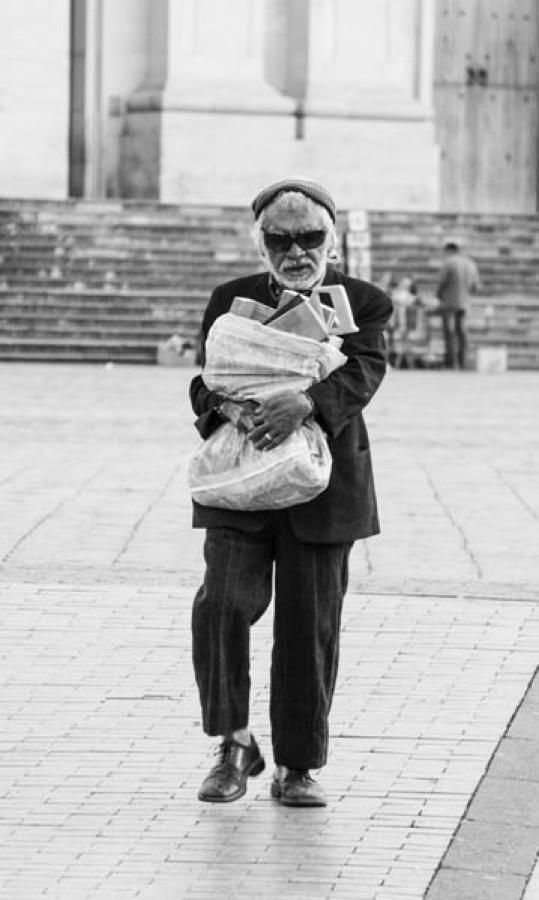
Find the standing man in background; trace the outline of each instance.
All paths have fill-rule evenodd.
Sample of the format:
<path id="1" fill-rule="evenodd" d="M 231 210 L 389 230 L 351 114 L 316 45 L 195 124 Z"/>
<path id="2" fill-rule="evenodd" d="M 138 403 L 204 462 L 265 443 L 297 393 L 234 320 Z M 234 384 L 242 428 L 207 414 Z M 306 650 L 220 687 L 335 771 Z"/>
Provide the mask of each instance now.
<path id="1" fill-rule="evenodd" d="M 447 368 L 466 368 L 467 343 L 466 314 L 470 299 L 470 294 L 476 291 L 480 285 L 478 267 L 471 258 L 461 253 L 459 244 L 452 239 L 444 244 L 445 260 L 440 273 L 436 295 L 440 301 L 445 350 L 444 355 L 444 363 Z"/>

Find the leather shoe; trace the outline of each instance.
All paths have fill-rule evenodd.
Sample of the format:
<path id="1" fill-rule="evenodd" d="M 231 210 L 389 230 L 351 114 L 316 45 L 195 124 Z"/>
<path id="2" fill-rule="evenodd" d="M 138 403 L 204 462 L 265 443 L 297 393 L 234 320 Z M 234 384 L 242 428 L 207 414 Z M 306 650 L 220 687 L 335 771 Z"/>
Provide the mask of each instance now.
<path id="1" fill-rule="evenodd" d="M 199 801 L 222 803 L 231 802 L 240 798 L 246 793 L 247 785 L 247 778 L 260 774 L 265 769 L 265 761 L 255 740 L 251 735 L 251 743 L 247 747 L 232 739 L 224 739 L 217 750 L 219 761 L 212 768 L 202 784 L 198 794 Z"/>
<path id="2" fill-rule="evenodd" d="M 313 779 L 308 770 L 291 769 L 285 766 L 277 766 L 272 781 L 270 791 L 272 797 L 279 800 L 282 805 L 302 807 L 321 807 L 327 805 L 327 800 L 323 789 L 320 784 Z"/>

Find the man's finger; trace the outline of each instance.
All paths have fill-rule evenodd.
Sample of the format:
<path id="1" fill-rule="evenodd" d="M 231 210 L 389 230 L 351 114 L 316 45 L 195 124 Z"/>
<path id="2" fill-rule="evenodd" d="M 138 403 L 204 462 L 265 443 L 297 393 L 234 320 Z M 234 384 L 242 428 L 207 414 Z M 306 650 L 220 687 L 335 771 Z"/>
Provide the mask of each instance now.
<path id="1" fill-rule="evenodd" d="M 287 436 L 281 432 L 274 432 L 270 431 L 267 425 L 263 425 L 256 428 L 249 434 L 249 438 L 253 443 L 256 449 L 263 450 L 267 450 L 272 449 L 282 443 Z"/>

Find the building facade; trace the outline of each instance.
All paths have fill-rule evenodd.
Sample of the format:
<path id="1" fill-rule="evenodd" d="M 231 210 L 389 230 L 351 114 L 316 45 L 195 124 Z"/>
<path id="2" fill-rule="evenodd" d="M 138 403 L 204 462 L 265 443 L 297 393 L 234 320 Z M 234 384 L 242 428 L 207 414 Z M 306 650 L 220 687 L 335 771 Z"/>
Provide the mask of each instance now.
<path id="1" fill-rule="evenodd" d="M 80 196 L 158 199 L 164 202 L 245 204 L 261 185 L 284 174 L 303 174 L 328 183 L 340 206 L 378 209 L 537 212 L 538 12 L 535 0 L 393 0 L 184 0 L 20 0 L 0 7 L 0 195 L 54 197 Z"/>

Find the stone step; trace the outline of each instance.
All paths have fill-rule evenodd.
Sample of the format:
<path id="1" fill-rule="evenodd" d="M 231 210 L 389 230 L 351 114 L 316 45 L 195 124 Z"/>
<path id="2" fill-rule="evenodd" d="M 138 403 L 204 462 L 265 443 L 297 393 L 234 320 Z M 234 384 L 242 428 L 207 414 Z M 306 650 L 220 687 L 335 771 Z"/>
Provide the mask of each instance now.
<path id="1" fill-rule="evenodd" d="M 209 295 L 207 291 L 195 289 L 169 289 L 165 290 L 148 287 L 144 289 L 92 289 L 82 288 L 74 290 L 72 286 L 62 287 L 55 285 L 45 285 L 41 283 L 19 290 L 6 288 L 0 289 L 0 307 L 18 306 L 23 305 L 30 307 L 45 305 L 70 305 L 86 308 L 89 304 L 102 306 L 107 309 L 114 303 L 127 307 L 143 307 L 157 303 L 161 305 L 174 304 L 202 307 L 206 305 Z M 524 317 L 533 321 L 539 313 L 539 296 L 506 294 L 498 296 L 475 295 L 471 298 L 470 317 L 484 318 L 492 315 L 499 317 Z"/>
<path id="2" fill-rule="evenodd" d="M 96 291 L 100 289 L 109 289 L 111 293 L 135 291 L 142 293 L 147 290 L 152 290 L 156 292 L 173 291 L 175 287 L 179 293 L 194 289 L 205 289 L 208 299 L 213 288 L 217 283 L 232 279 L 232 272 L 238 274 L 237 267 L 225 273 L 221 267 L 220 277 L 212 277 L 211 273 L 207 271 L 201 274 L 194 272 L 182 274 L 181 278 L 177 277 L 162 278 L 157 276 L 151 279 L 143 277 L 130 277 L 126 279 L 105 279 L 101 277 L 89 277 L 88 273 L 81 273 L 81 278 L 53 278 L 49 281 L 42 277 L 30 277 L 18 276 L 8 279 L 0 280 L 0 288 L 21 291 L 28 289 L 38 290 L 49 284 L 51 288 L 60 288 L 68 292 L 77 292 L 79 284 L 81 289 L 85 288 Z"/>
<path id="3" fill-rule="evenodd" d="M 539 259 L 536 264 L 526 267 L 510 266 L 506 264 L 497 268 L 486 268 L 479 263 L 483 289 L 490 295 L 506 293 L 517 288 L 523 292 L 539 294 Z M 427 266 L 419 266 L 415 262 L 402 257 L 397 261 L 393 260 L 384 261 L 378 257 L 373 262 L 373 277 L 375 281 L 381 282 L 387 273 L 397 273 L 399 278 L 405 275 L 413 276 L 418 285 L 419 292 L 434 290 L 438 281 L 440 266 L 440 262 Z"/>
<path id="4" fill-rule="evenodd" d="M 31 309 L 14 307 L 4 308 L 0 304 L 0 322 L 4 328 L 11 323 L 41 323 L 45 324 L 57 321 L 71 322 L 75 328 L 80 324 L 91 323 L 127 325 L 138 322 L 148 325 L 155 323 L 159 324 L 177 321 L 183 321 L 187 323 L 199 323 L 202 315 L 202 306 L 177 306 L 164 308 L 160 307 L 139 309 L 135 308 L 127 309 L 120 307 L 109 309 L 98 308 L 46 307 Z"/>
<path id="5" fill-rule="evenodd" d="M 93 303 L 81 304 L 52 302 L 36 303 L 13 303 L 5 304 L 0 301 L 0 320 L 6 320 L 19 317 L 27 319 L 53 318 L 59 315 L 71 317 L 75 320 L 79 320 L 100 318 L 104 321 L 110 321 L 114 318 L 123 319 L 145 319 L 149 320 L 175 317 L 182 315 L 193 318 L 200 318 L 204 309 L 204 304 L 196 303 L 185 304 L 168 302 L 166 303 L 124 304 L 119 300 L 108 305 Z"/>
<path id="6" fill-rule="evenodd" d="M 247 209 L 181 206 L 133 201 L 40 201 L 0 198 L 0 332 L 7 336 L 1 352 L 12 358 L 65 358 L 101 361 L 105 359 L 155 361 L 155 345 L 165 335 L 183 328 L 182 334 L 195 335 L 211 290 L 218 283 L 259 268 L 250 233 L 252 217 Z M 536 324 L 539 318 L 539 228 L 536 216 L 491 216 L 373 211 L 369 215 L 374 280 L 390 270 L 399 276 L 413 273 L 425 295 L 434 291 L 442 259 L 441 245 L 448 236 L 461 236 L 482 270 L 483 294 L 475 298 L 469 315 L 471 348 L 490 343 L 504 343 L 510 347 L 510 365 L 538 368 L 539 342 Z M 440 336 L 440 322 L 430 321 L 434 334 Z"/>
<path id="7" fill-rule="evenodd" d="M 0 319 L 1 329 L 4 336 L 16 337 L 20 336 L 49 338 L 53 336 L 58 336 L 67 340 L 77 338 L 121 338 L 127 341 L 146 337 L 155 341 L 164 340 L 174 333 L 195 342 L 199 333 L 200 318 L 180 315 L 175 318 L 168 318 L 163 320 L 117 317 L 113 319 L 109 317 L 100 319 L 88 317 L 84 318 L 71 316 L 27 318 L 16 317 Z M 472 326 L 469 331 L 470 347 L 488 345 L 504 345 L 510 348 L 531 350 L 539 345 L 539 329 L 531 333 L 524 329 L 516 331 L 497 329 L 486 330 L 476 329 Z M 433 329 L 431 333 L 441 335 L 441 329 Z"/>
<path id="8" fill-rule="evenodd" d="M 134 341 L 157 343 L 166 340 L 175 334 L 195 344 L 198 332 L 197 327 L 190 327 L 181 322 L 168 325 L 147 324 L 143 327 L 134 323 L 131 327 L 124 325 L 117 327 L 108 323 L 102 323 L 100 328 L 98 323 L 80 325 L 75 329 L 68 323 L 58 322 L 54 324 L 41 323 L 35 326 L 28 324 L 11 325 L 7 328 L 2 327 L 2 339 L 35 338 L 41 340 L 57 339 L 67 343 L 81 340 L 91 342 L 105 340 L 113 342 L 117 341 L 127 343 Z"/>
<path id="9" fill-rule="evenodd" d="M 5 360 L 50 361 L 126 362 L 155 363 L 157 356 L 157 344 L 148 340 L 141 341 L 87 340 L 81 339 L 63 340 L 28 338 L 10 338 L 0 337 L 0 359 Z"/>
<path id="10" fill-rule="evenodd" d="M 95 260 L 96 264 L 106 265 L 129 261 L 135 263 L 156 261 L 163 264 L 174 265 L 186 262 L 197 263 L 211 259 L 217 262 L 235 262 L 258 263 L 258 258 L 248 249 L 243 249 L 231 242 L 229 246 L 223 244 L 207 246 L 188 241 L 171 244 L 167 242 L 166 246 L 152 245 L 145 241 L 135 242 L 127 249 L 127 239 L 121 246 L 113 247 L 108 240 L 105 247 L 95 243 L 77 247 L 62 245 L 56 241 L 48 246 L 38 246 L 34 244 L 27 244 L 16 246 L 0 242 L 0 256 L 3 265 L 18 263 L 39 268 L 45 264 L 73 261 Z"/>
<path id="11" fill-rule="evenodd" d="M 147 299 L 177 300 L 181 302 L 193 300 L 207 300 L 208 296 L 207 291 L 194 288 L 185 289 L 180 287 L 163 289 L 153 288 L 150 284 L 141 289 L 122 288 L 119 292 L 111 289 L 77 287 L 75 290 L 72 286 L 60 287 L 54 284 L 44 286 L 41 281 L 35 285 L 26 287 L 23 292 L 18 293 L 8 288 L 0 287 L 0 298 L 16 297 L 41 298 L 51 297 L 77 299 L 84 301 L 92 299 L 108 302 L 113 298 L 119 298 L 126 301 L 143 301 Z"/>
<path id="12" fill-rule="evenodd" d="M 165 273 L 200 272 L 201 267 L 213 276 L 226 269 L 242 272 L 250 272 L 260 267 L 259 261 L 246 254 L 219 251 L 195 254 L 185 251 L 164 256 L 145 252 L 138 255 L 105 255 L 90 249 L 79 254 L 38 256 L 14 252 L 4 257 L 0 265 L 4 276 L 19 273 L 29 274 L 73 271 L 106 272 L 111 271 L 121 273 L 126 272 L 138 275 L 158 269 Z M 486 289 L 490 292 L 493 279 L 500 280 L 513 285 L 518 284 L 522 279 L 533 282 L 539 291 L 539 258 L 526 261 L 513 261 L 509 264 L 503 261 L 489 261 L 488 266 L 475 256 L 481 272 L 481 279 Z M 436 280 L 440 269 L 439 261 L 431 262 L 401 255 L 398 261 L 399 267 L 410 269 L 418 279 Z M 382 275 L 387 271 L 393 271 L 394 267 L 385 268 L 379 255 L 376 260 L 376 270 Z"/>
<path id="13" fill-rule="evenodd" d="M 204 223 L 196 227 L 179 224 L 174 226 L 157 223 L 143 228 L 131 224 L 127 222 L 116 225 L 89 222 L 82 227 L 67 220 L 54 225 L 44 225 L 38 222 L 0 224 L 0 236 L 5 247 L 20 244 L 49 248 L 53 245 L 69 247 L 96 243 L 101 246 L 108 243 L 113 246 L 124 246 L 132 240 L 142 246 L 161 246 L 190 245 L 196 247 L 209 247 L 234 245 L 241 241 L 247 251 L 253 246 L 249 238 L 250 229 L 224 228 L 218 224 L 210 225 Z"/>
<path id="14" fill-rule="evenodd" d="M 43 267 L 26 266 L 22 261 L 15 265 L 7 264 L 2 267 L 1 278 L 8 283 L 13 284 L 39 285 L 43 280 L 61 284 L 78 282 L 91 283 L 110 281 L 124 282 L 150 286 L 175 282 L 181 284 L 184 280 L 196 283 L 216 282 L 219 277 L 232 278 L 252 273 L 254 266 L 236 261 L 216 262 L 207 259 L 202 266 L 198 266 L 190 261 L 168 266 L 154 262 L 148 263 L 144 261 L 134 264 L 130 261 L 110 267 L 75 261 L 63 266 Z"/>
<path id="15" fill-rule="evenodd" d="M 490 294 L 509 293 L 511 288 L 524 293 L 539 295 L 539 219 L 535 216 L 521 216 L 465 214 L 408 213 L 391 211 L 370 213 L 373 266 L 375 277 L 380 278 L 386 272 L 393 272 L 398 275 L 414 274 L 421 290 L 433 290 L 436 285 L 443 256 L 442 249 L 444 241 L 454 236 L 464 242 L 464 247 L 478 263 L 484 288 Z"/>
<path id="16" fill-rule="evenodd" d="M 30 319 L 64 317 L 69 316 L 75 320 L 94 319 L 98 318 L 108 322 L 116 318 L 120 320 L 147 320 L 168 319 L 181 316 L 199 320 L 203 313 L 203 306 L 172 305 L 147 307 L 125 306 L 114 304 L 107 308 L 93 305 L 84 306 L 56 305 L 58 304 L 22 307 L 13 306 L 3 307 L 0 303 L 0 321 L 6 321 L 18 317 Z"/>
<path id="17" fill-rule="evenodd" d="M 10 338 L 0 337 L 0 360 L 36 361 L 51 362 L 58 361 L 136 363 L 155 364 L 157 357 L 157 343 L 145 341 L 128 341 L 123 339 L 116 342 L 111 340 L 57 339 L 38 339 Z M 512 370 L 527 369 L 539 370 L 539 351 L 535 349 L 517 347 L 508 349 L 508 368 Z"/>
<path id="18" fill-rule="evenodd" d="M 68 306 L 62 307 L 55 306 L 30 309 L 18 309 L 14 306 L 7 309 L 0 308 L 0 322 L 2 328 L 9 322 L 23 321 L 44 322 L 57 320 L 72 321 L 74 325 L 88 321 L 110 322 L 111 324 L 123 322 L 127 324 L 132 321 L 136 321 L 149 323 L 173 321 L 200 322 L 203 312 L 201 307 L 185 307 L 179 306 L 163 308 L 143 309 L 114 307 L 109 310 L 94 307 L 74 309 Z"/>

